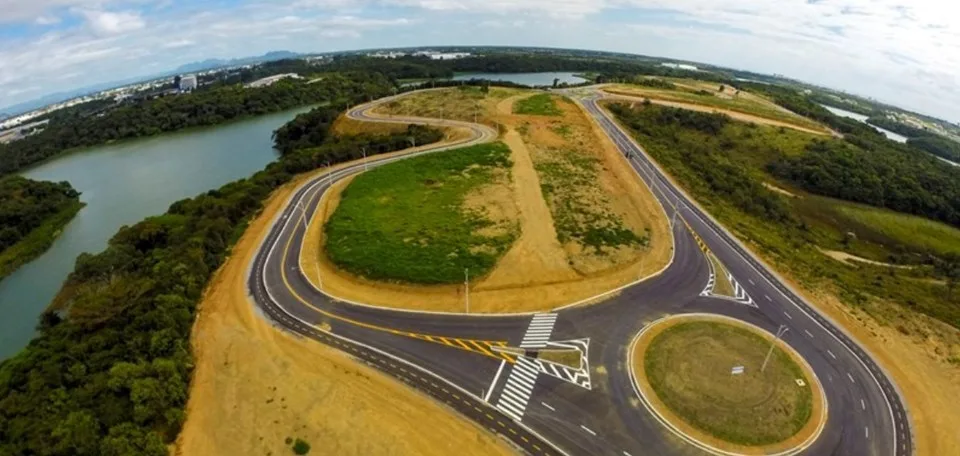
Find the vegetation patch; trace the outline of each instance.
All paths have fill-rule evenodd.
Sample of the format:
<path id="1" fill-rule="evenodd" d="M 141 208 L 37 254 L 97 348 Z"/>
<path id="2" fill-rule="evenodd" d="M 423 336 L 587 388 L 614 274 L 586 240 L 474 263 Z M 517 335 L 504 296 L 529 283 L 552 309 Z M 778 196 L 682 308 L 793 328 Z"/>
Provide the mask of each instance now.
<path id="1" fill-rule="evenodd" d="M 513 114 L 532 115 L 555 116 L 562 115 L 562 111 L 558 108 L 554 99 L 550 94 L 542 93 L 518 100 L 513 105 Z"/>
<path id="2" fill-rule="evenodd" d="M 443 119 L 450 119 L 471 122 L 475 121 L 492 126 L 496 126 L 495 117 L 497 102 L 522 92 L 518 90 L 498 87 L 476 86 L 465 85 L 447 89 L 419 92 L 396 99 L 376 109 L 385 114 Z"/>
<path id="3" fill-rule="evenodd" d="M 501 142 L 468 147 L 409 159 L 376 168 L 357 177 L 344 191 L 340 203 L 326 225 L 326 253 L 333 263 L 347 271 L 371 279 L 427 284 L 460 283 L 466 269 L 472 277 L 478 277 L 489 271 L 517 237 L 518 233 L 515 225 L 499 226 L 485 211 L 464 203 L 468 194 L 484 186 L 509 179 L 510 149 Z"/>
<path id="4" fill-rule="evenodd" d="M 896 157 L 901 152 L 875 153 L 859 149 L 851 140 L 874 148 L 885 144 L 854 136 L 825 142 L 807 133 L 722 120 L 718 115 L 688 112 L 655 105 L 610 104 L 609 108 L 656 160 L 713 215 L 739 237 L 762 252 L 780 270 L 794 276 L 812 290 L 833 290 L 845 304 L 862 308 L 883 323 L 897 324 L 900 313 L 889 306 L 872 305 L 880 299 L 930 316 L 960 328 L 960 300 L 954 290 L 960 278 L 960 262 L 954 253 L 960 244 L 959 232 L 937 223 L 875 207 L 805 193 L 791 198 L 763 186 L 764 182 L 799 184 L 809 190 L 873 201 L 880 195 L 886 195 L 885 204 L 908 200 L 929 202 L 912 206 L 915 211 L 947 203 L 949 191 L 937 198 L 924 191 L 908 191 L 917 182 L 936 182 L 945 189 L 956 184 L 942 179 L 952 171 L 944 165 L 924 162 L 938 160 L 925 154 L 915 157 L 919 165 Z M 854 268 L 826 257 L 820 250 L 842 251 L 878 262 L 919 266 L 907 269 L 864 264 Z M 880 178 L 864 171 L 873 169 L 898 170 L 898 177 Z M 928 165 L 937 171 L 919 177 Z M 889 185 L 906 178 L 904 185 Z M 938 214 L 950 217 L 947 209 Z M 837 180 L 849 178 L 861 183 Z M 917 171 L 917 177 L 904 177 Z"/>
<path id="5" fill-rule="evenodd" d="M 760 371 L 771 342 L 755 332 L 729 324 L 704 321 L 681 322 L 664 330 L 653 338 L 645 353 L 643 367 L 647 379 L 657 396 L 670 410 L 692 426 L 715 437 L 735 444 L 753 446 L 774 444 L 790 438 L 806 425 L 812 414 L 812 392 L 801 368 L 780 347 L 775 347 L 764 370 Z M 743 374 L 732 374 L 732 369 L 743 367 Z M 803 386 L 797 383 L 798 378 L 804 382 Z"/>
<path id="6" fill-rule="evenodd" d="M 0 279 L 7 276 L 22 265 L 43 253 L 53 242 L 60 231 L 84 205 L 79 201 L 79 194 L 66 182 L 57 183 L 31 180 L 17 175 L 0 180 Z"/>
<path id="7" fill-rule="evenodd" d="M 541 179 L 541 190 L 551 208 L 559 242 L 564 243 L 574 241 L 584 246 L 592 248 L 595 253 L 600 253 L 604 247 L 616 248 L 621 246 L 644 245 L 648 242 L 647 237 L 638 235 L 624 225 L 620 217 L 607 208 L 606 197 L 603 193 L 596 191 L 595 185 L 600 166 L 600 160 L 575 150 L 565 149 L 550 149 L 544 154 L 539 155 L 535 167 Z"/>

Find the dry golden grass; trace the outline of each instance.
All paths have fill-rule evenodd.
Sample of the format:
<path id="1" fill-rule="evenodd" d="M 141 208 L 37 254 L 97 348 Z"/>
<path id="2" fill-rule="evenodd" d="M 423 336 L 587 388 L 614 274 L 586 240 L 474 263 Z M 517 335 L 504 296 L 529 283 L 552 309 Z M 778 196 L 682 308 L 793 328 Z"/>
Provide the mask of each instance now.
<path id="1" fill-rule="evenodd" d="M 272 195 L 263 213 L 253 221 L 227 261 L 208 286 L 193 331 L 192 342 L 196 363 L 187 410 L 187 419 L 174 450 L 176 455 L 191 456 L 289 454 L 290 448 L 283 442 L 287 437 L 302 438 L 312 445 L 314 454 L 365 455 L 413 454 L 443 456 L 453 453 L 465 455 L 515 454 L 505 443 L 426 396 L 320 343 L 295 337 L 273 327 L 261 318 L 246 294 L 247 268 L 272 219 L 282 208 L 295 185 L 287 185 Z"/>

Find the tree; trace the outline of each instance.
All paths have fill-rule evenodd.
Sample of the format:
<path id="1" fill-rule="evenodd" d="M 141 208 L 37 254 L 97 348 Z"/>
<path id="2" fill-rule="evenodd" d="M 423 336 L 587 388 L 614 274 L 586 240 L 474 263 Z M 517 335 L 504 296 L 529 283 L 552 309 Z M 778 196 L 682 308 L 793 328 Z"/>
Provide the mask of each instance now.
<path id="1" fill-rule="evenodd" d="M 725 88 L 725 85 L 723 84 L 722 83 L 719 87 L 718 91 L 720 92 L 724 92 Z"/>
<path id="2" fill-rule="evenodd" d="M 554 78 L 553 81 L 552 85 L 555 89 L 558 86 L 559 82 L 559 78 Z"/>

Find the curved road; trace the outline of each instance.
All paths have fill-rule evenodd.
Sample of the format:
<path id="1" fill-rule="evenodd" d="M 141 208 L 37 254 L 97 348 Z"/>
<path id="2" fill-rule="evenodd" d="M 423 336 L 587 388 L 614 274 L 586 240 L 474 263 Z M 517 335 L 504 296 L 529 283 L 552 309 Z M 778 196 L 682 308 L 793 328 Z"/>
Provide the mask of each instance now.
<path id="1" fill-rule="evenodd" d="M 626 366 L 628 344 L 646 323 L 668 313 L 710 312 L 744 320 L 774 333 L 781 324 L 789 328 L 783 339 L 808 361 L 824 388 L 829 407 L 826 427 L 815 442 L 790 454 L 907 456 L 913 452 L 908 418 L 898 392 L 876 363 L 838 326 L 809 306 L 678 188 L 643 150 L 597 104 L 597 94 L 578 100 L 621 151 L 664 207 L 682 223 L 674 223 L 674 261 L 659 275 L 632 285 L 599 304 L 566 308 L 540 314 L 487 316 L 454 314 L 429 314 L 344 303 L 316 288 L 305 278 L 318 272 L 298 263 L 303 237 L 322 194 L 333 182 L 365 169 L 424 153 L 432 153 L 496 139 L 496 132 L 487 126 L 457 121 L 371 115 L 371 109 L 394 98 L 390 97 L 351 109 L 347 115 L 358 120 L 403 123 L 439 124 L 469 128 L 473 136 L 457 143 L 427 148 L 398 157 L 374 159 L 319 176 L 301 186 L 277 217 L 252 264 L 248 284 L 252 296 L 265 315 L 289 331 L 337 347 L 427 393 L 531 454 L 608 455 L 665 455 L 722 454 L 672 433 L 640 405 Z M 703 292 L 713 273 L 703 251 L 708 250 L 722 262 L 740 285 L 740 299 L 720 299 Z M 562 368 L 503 348 L 512 346 L 533 350 L 547 346 L 581 350 L 583 369 Z"/>

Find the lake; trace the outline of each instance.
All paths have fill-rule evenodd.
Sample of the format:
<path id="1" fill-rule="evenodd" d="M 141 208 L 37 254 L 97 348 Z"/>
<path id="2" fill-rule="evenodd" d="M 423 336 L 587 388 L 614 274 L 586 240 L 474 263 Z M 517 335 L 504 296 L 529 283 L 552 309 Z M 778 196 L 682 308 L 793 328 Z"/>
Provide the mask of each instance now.
<path id="1" fill-rule="evenodd" d="M 820 105 L 822 106 L 833 114 L 840 116 L 854 119 L 858 121 L 869 125 L 884 134 L 889 139 L 902 143 L 906 143 L 908 138 L 888 130 L 872 125 L 867 122 L 868 116 L 837 108 L 825 105 Z"/>
<path id="2" fill-rule="evenodd" d="M 541 72 L 539 73 L 465 73 L 456 75 L 451 79 L 457 81 L 475 79 L 482 79 L 511 82 L 529 86 L 548 86 L 553 84 L 554 79 L 559 79 L 559 83 L 578 84 L 587 80 L 576 76 L 570 72 Z"/>
<path id="3" fill-rule="evenodd" d="M 271 132 L 310 107 L 305 107 L 217 126 L 106 145 L 64 155 L 21 173 L 32 180 L 69 181 L 81 194 L 80 200 L 87 204 L 66 227 L 50 249 L 0 282 L 0 360 L 14 355 L 31 340 L 39 316 L 59 290 L 63 282 L 74 268 L 76 256 L 84 252 L 99 253 L 121 226 L 134 224 L 149 216 L 163 214 L 174 201 L 194 196 L 232 181 L 252 175 L 278 156 L 272 147 Z"/>

